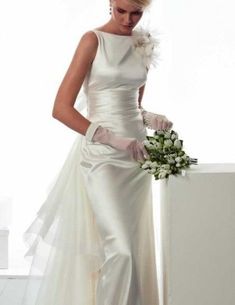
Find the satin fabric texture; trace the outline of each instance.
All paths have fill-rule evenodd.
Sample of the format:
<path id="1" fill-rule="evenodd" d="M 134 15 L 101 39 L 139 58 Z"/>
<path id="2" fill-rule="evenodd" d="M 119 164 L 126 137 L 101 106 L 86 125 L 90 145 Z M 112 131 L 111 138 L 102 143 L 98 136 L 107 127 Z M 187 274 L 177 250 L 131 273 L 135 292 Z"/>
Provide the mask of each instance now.
<path id="1" fill-rule="evenodd" d="M 152 176 L 141 169 L 137 161 L 133 160 L 128 152 L 118 150 L 108 145 L 88 141 L 83 135 L 78 134 L 72 147 L 45 201 L 31 224 L 24 233 L 24 240 L 29 247 L 24 257 L 32 259 L 30 273 L 21 305 L 159 305 L 153 218 Z M 135 51 L 132 36 L 119 35 L 93 30 L 98 40 L 98 48 L 95 58 L 83 84 L 83 88 L 86 99 L 87 119 L 111 130 L 120 136 L 136 138 L 142 142 L 146 137 L 147 131 L 138 104 L 139 88 L 147 81 L 147 71 L 140 54 Z"/>

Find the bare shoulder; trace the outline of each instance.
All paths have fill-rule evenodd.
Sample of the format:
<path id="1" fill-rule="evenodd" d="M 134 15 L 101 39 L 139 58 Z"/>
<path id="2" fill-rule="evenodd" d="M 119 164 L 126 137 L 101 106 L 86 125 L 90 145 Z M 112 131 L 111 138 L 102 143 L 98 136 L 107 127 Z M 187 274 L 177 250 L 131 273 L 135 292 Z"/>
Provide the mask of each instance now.
<path id="1" fill-rule="evenodd" d="M 97 50 L 98 44 L 98 39 L 96 35 L 93 31 L 86 31 L 81 37 L 78 46 L 79 51 L 83 53 L 85 55 L 89 57 L 93 60 L 95 56 Z"/>
<path id="2" fill-rule="evenodd" d="M 92 31 L 91 30 L 86 32 L 81 36 L 81 37 L 80 41 L 84 44 L 97 46 L 98 44 L 98 40 L 96 34 Z"/>
<path id="3" fill-rule="evenodd" d="M 73 56 L 72 63 L 73 66 L 75 62 L 79 66 L 81 65 L 85 67 L 88 67 L 93 61 L 96 55 L 96 53 L 98 45 L 98 39 L 95 33 L 91 31 L 87 31 L 81 36 L 79 41 L 76 47 L 75 52 Z M 79 69 L 81 68 L 80 66 Z"/>

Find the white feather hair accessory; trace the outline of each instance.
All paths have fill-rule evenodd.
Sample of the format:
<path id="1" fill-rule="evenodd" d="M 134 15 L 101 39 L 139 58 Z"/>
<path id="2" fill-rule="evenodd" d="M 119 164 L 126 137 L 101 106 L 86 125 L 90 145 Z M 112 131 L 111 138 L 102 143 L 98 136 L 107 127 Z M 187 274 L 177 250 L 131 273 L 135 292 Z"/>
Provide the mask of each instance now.
<path id="1" fill-rule="evenodd" d="M 135 50 L 142 58 L 143 62 L 146 67 L 146 69 L 148 69 L 152 66 L 157 67 L 161 59 L 160 56 L 160 41 L 159 37 L 158 37 L 160 33 L 155 28 L 154 30 L 147 27 L 139 26 L 139 27 L 133 30 L 133 46 Z"/>

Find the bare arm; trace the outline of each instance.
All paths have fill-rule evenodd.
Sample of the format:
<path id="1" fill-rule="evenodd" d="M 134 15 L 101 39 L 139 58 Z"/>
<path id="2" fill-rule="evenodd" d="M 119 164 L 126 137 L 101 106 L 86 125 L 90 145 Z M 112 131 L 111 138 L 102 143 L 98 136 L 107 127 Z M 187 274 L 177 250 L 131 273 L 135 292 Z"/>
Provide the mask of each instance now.
<path id="1" fill-rule="evenodd" d="M 83 135 L 85 135 L 87 129 L 91 122 L 78 112 L 74 107 L 75 102 L 78 94 L 88 71 L 89 70 L 96 53 L 98 42 L 96 35 L 91 31 L 90 31 L 83 34 L 75 51 L 74 55 L 66 73 L 59 87 L 55 100 L 52 113 L 52 116 L 63 123 L 67 126 Z"/>

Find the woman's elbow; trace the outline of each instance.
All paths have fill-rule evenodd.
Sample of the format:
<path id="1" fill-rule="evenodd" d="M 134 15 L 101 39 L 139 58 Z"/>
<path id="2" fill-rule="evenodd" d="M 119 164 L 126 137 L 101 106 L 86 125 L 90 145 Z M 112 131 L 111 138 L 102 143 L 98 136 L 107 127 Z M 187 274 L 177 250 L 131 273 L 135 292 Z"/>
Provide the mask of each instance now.
<path id="1" fill-rule="evenodd" d="M 70 106 L 60 102 L 61 103 L 56 103 L 55 101 L 52 111 L 52 117 L 58 120 L 62 121 L 66 115 L 68 113 L 69 113 L 71 108 L 74 108 Z"/>
<path id="2" fill-rule="evenodd" d="M 52 114 L 51 112 L 53 118 L 58 119 L 59 119 L 60 113 L 61 112 L 58 105 L 55 103 L 52 110 Z"/>
<path id="3" fill-rule="evenodd" d="M 57 112 L 55 107 L 53 107 L 52 111 L 51 115 L 52 113 L 52 117 L 56 119 L 57 117 Z"/>

